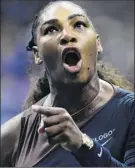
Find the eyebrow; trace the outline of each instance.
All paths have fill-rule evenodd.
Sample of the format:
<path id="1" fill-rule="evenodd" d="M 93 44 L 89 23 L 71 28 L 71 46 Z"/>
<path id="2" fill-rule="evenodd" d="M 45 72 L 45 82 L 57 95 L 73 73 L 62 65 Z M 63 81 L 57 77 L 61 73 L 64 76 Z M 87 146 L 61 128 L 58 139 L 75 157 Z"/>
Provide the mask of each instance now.
<path id="1" fill-rule="evenodd" d="M 58 19 L 51 19 L 49 20 L 44 22 L 43 25 L 50 24 L 54 24 L 58 23 Z M 68 20 L 71 20 L 76 17 L 83 17 L 87 19 L 84 15 L 80 14 L 74 14 L 70 16 L 69 15 Z"/>
<path id="2" fill-rule="evenodd" d="M 76 17 L 83 17 L 87 19 L 84 15 L 80 14 L 74 14 L 70 16 L 69 15 L 68 20 L 70 20 Z"/>
<path id="3" fill-rule="evenodd" d="M 43 25 L 50 24 L 54 24 L 58 22 L 58 19 L 51 19 L 43 23 Z"/>

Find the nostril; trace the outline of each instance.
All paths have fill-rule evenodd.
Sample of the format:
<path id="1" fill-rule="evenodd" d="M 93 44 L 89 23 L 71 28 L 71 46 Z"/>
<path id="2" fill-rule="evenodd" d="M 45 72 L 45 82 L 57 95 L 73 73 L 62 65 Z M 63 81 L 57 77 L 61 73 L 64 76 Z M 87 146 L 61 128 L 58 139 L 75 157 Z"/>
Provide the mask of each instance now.
<path id="1" fill-rule="evenodd" d="M 62 45 L 64 45 L 70 42 L 77 42 L 76 38 L 72 37 L 73 38 L 61 38 L 60 43 Z"/>
<path id="2" fill-rule="evenodd" d="M 73 38 L 72 37 L 71 42 L 77 42 L 76 38 Z"/>
<path id="3" fill-rule="evenodd" d="M 63 45 L 69 42 L 65 39 L 61 39 L 60 42 L 61 45 Z"/>

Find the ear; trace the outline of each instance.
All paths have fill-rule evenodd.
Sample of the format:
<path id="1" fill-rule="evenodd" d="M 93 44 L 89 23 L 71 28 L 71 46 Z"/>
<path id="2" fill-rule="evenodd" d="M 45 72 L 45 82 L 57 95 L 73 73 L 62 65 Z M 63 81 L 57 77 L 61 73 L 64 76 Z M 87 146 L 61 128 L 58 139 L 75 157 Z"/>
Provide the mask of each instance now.
<path id="1" fill-rule="evenodd" d="M 32 49 L 34 57 L 35 63 L 35 64 L 39 65 L 43 63 L 41 62 L 43 62 L 38 53 L 38 47 L 37 46 L 33 46 Z"/>
<path id="2" fill-rule="evenodd" d="M 96 39 L 97 43 L 97 50 L 100 55 L 103 51 L 103 47 L 102 47 L 99 34 L 95 35 L 97 36 L 97 41 Z"/>

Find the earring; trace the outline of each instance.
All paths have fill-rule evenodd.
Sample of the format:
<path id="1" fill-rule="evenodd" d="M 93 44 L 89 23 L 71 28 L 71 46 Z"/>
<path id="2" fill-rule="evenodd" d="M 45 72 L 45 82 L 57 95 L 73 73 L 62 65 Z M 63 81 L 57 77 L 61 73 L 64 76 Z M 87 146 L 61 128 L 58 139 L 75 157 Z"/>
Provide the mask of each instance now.
<path id="1" fill-rule="evenodd" d="M 39 65 L 43 63 L 42 59 L 37 55 L 39 54 L 36 54 L 35 61 L 36 64 Z"/>
<path id="2" fill-rule="evenodd" d="M 38 65 L 42 64 L 43 62 L 39 57 L 35 59 L 35 63 Z"/>

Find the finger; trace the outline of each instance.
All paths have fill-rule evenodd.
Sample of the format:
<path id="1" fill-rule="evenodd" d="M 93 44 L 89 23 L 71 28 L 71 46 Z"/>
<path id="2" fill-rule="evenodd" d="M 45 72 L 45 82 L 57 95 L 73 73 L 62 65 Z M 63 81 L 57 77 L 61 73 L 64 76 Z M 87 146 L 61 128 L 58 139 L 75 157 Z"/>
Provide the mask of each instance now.
<path id="1" fill-rule="evenodd" d="M 60 115 L 50 116 L 46 118 L 43 118 L 43 120 L 45 127 L 52 126 L 52 125 L 56 125 L 65 121 L 69 121 L 70 120 L 70 116 L 69 116 L 65 114 L 58 114 Z"/>
<path id="2" fill-rule="evenodd" d="M 56 115 L 65 111 L 65 109 L 56 107 L 45 107 L 36 105 L 32 105 L 32 107 L 33 111 L 47 116 Z"/>
<path id="3" fill-rule="evenodd" d="M 67 121 L 69 126 L 70 121 L 70 115 L 66 114 L 68 113 L 64 113 L 62 114 L 61 114 L 53 116 L 46 117 L 42 118 L 38 131 L 40 133 L 44 133 L 45 132 L 45 128 L 48 127 L 52 126 L 53 125 L 58 125 L 60 123 Z"/>
<path id="4" fill-rule="evenodd" d="M 45 128 L 45 131 L 48 137 L 49 135 L 51 137 L 64 131 L 66 129 L 65 125 L 66 127 L 66 123 L 64 122 L 56 125 L 55 125 Z"/>

